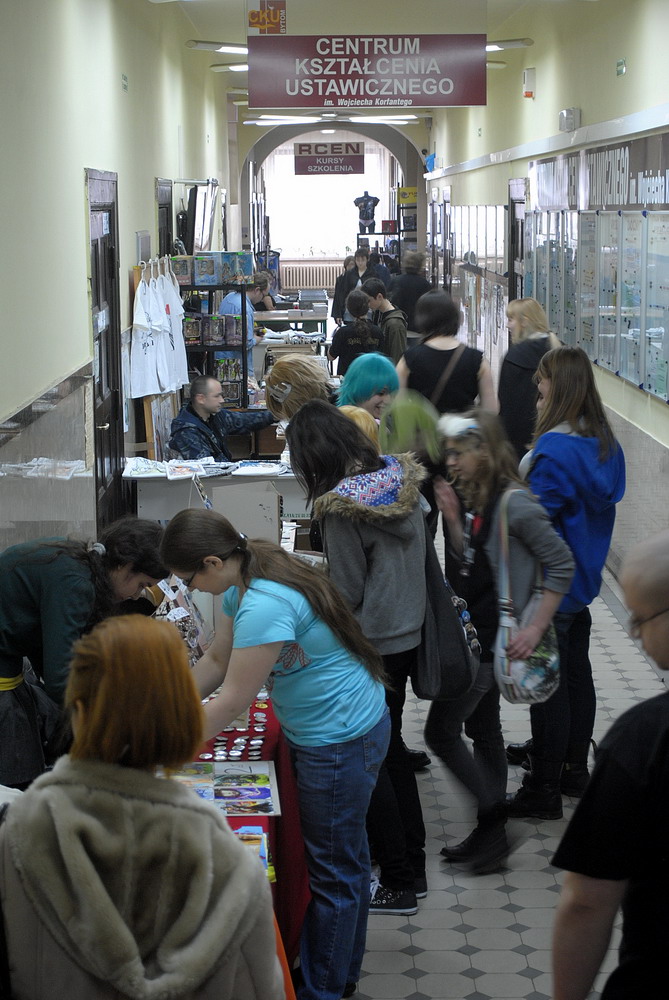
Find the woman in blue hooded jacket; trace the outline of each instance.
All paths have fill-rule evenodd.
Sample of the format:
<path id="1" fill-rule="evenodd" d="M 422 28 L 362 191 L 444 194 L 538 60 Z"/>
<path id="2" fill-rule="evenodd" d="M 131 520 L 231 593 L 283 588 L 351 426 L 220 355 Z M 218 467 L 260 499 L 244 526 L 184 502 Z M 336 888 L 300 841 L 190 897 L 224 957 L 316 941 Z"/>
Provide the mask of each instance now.
<path id="1" fill-rule="evenodd" d="M 522 460 L 521 471 L 550 516 L 556 530 L 571 548 L 576 567 L 570 590 L 563 599 L 554 620 L 558 637 L 561 679 L 558 691 L 545 703 L 530 707 L 532 738 L 530 750 L 531 770 L 509 805 L 511 815 L 551 819 L 562 817 L 561 792 L 580 797 L 588 780 L 587 760 L 594 727 L 596 698 L 589 655 L 591 620 L 589 605 L 600 591 L 603 566 L 608 554 L 615 521 L 615 506 L 622 498 L 625 488 L 625 465 L 623 453 L 611 430 L 596 386 L 590 359 L 580 347 L 564 347 L 547 352 L 541 360 L 535 376 L 538 388 L 538 417 L 532 451 Z"/>

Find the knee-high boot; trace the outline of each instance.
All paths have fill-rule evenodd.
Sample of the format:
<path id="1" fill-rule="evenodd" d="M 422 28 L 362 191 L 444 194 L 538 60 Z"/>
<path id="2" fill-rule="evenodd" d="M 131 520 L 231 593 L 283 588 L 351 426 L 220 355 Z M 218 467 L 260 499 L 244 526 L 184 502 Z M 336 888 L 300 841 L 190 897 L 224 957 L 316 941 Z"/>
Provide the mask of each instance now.
<path id="1" fill-rule="evenodd" d="M 533 817 L 541 819 L 557 819 L 562 817 L 562 800 L 560 788 L 560 777 L 563 766 L 562 762 L 549 761 L 530 754 L 531 770 L 524 778 L 521 786 L 515 795 L 507 796 L 508 813 L 510 817 Z"/>

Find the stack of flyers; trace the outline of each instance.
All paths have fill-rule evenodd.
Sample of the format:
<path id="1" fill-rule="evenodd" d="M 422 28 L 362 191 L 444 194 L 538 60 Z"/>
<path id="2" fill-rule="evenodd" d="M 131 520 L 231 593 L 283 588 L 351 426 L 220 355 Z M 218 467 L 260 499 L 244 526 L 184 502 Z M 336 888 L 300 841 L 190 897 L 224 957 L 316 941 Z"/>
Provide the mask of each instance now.
<path id="1" fill-rule="evenodd" d="M 276 876 L 274 867 L 269 854 L 267 835 L 262 827 L 250 826 L 242 826 L 233 831 L 239 840 L 249 849 L 256 853 L 267 873 L 269 881 L 272 883 L 276 882 Z"/>
<path id="2" fill-rule="evenodd" d="M 206 800 L 213 801 L 214 797 L 213 776 L 213 764 L 204 762 L 195 762 L 184 765 L 180 771 L 173 774 L 173 778 L 192 789 L 197 795 Z"/>
<path id="3" fill-rule="evenodd" d="M 280 815 L 280 805 L 273 761 L 240 761 L 238 762 L 216 762 L 214 772 L 214 800 L 216 805 L 229 816 L 252 815 Z"/>

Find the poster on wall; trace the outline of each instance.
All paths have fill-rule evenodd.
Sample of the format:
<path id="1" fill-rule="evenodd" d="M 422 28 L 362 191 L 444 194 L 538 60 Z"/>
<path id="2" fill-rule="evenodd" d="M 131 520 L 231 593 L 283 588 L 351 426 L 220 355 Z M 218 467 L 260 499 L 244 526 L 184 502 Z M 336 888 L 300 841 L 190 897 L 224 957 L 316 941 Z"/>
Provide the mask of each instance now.
<path id="1" fill-rule="evenodd" d="M 486 34 L 420 35 L 290 35 L 277 33 L 248 35 L 249 107 L 255 109 L 317 108 L 324 110 L 398 109 L 433 107 L 480 106 L 486 104 Z"/>

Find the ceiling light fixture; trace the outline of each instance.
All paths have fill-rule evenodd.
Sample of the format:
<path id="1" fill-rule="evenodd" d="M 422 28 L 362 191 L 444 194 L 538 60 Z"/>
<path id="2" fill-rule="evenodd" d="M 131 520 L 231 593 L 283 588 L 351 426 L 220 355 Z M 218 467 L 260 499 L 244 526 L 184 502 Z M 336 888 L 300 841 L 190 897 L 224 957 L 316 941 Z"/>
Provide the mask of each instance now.
<path id="1" fill-rule="evenodd" d="M 348 120 L 359 122 L 374 122 L 383 121 L 391 123 L 396 121 L 417 120 L 418 116 L 414 114 L 408 114 L 386 115 L 371 115 L 367 116 L 363 115 L 351 116 Z"/>
<path id="2" fill-rule="evenodd" d="M 507 63 L 503 61 L 487 60 L 486 63 L 486 69 L 493 69 L 495 70 L 507 68 Z"/>
<path id="3" fill-rule="evenodd" d="M 333 134 L 337 131 L 334 129 L 322 129 L 320 130 L 321 134 Z"/>
<path id="4" fill-rule="evenodd" d="M 532 46 L 534 43 L 533 39 L 529 38 L 518 38 L 516 39 L 498 40 L 489 42 L 486 46 L 486 51 L 491 52 L 500 51 L 506 49 L 518 48 Z"/>
<path id="5" fill-rule="evenodd" d="M 243 44 L 213 41 L 193 40 L 192 38 L 185 43 L 187 47 L 194 49 L 220 52 L 229 54 L 248 55 L 248 47 Z"/>
<path id="6" fill-rule="evenodd" d="M 214 64 L 210 66 L 210 69 L 215 72 L 248 72 L 248 64 L 242 63 L 238 64 Z"/>

